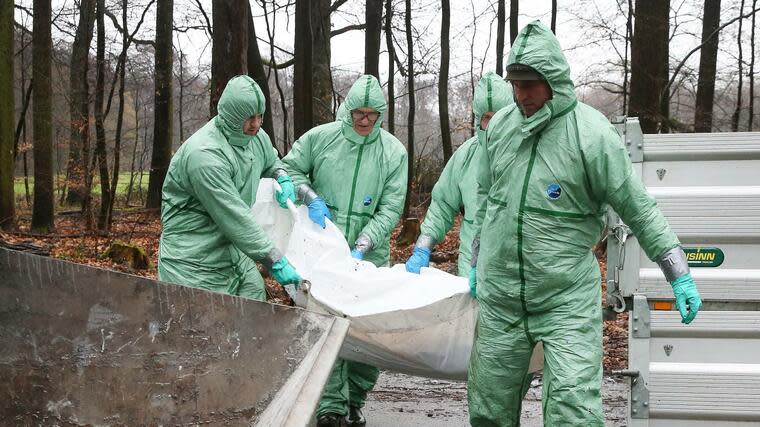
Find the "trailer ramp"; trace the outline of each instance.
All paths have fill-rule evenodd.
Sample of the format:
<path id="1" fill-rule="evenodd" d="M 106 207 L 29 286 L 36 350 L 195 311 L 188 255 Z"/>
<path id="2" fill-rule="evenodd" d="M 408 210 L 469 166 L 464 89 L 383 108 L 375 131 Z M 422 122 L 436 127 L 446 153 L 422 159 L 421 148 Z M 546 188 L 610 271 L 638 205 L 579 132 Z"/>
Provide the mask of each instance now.
<path id="1" fill-rule="evenodd" d="M 159 425 L 228 425 L 303 426 L 308 424 L 347 332 L 349 321 L 331 316 L 175 285 L 135 276 L 0 248 L 0 385 L 0 425 L 124 426 Z"/>

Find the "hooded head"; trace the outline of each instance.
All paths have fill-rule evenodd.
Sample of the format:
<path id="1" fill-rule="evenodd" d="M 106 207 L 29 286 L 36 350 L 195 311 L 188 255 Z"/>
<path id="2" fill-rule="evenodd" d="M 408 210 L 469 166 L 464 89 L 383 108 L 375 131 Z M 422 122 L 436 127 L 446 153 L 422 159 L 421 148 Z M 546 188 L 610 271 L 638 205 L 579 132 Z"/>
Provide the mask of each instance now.
<path id="1" fill-rule="evenodd" d="M 507 64 L 507 69 L 516 73 L 513 77 L 522 79 L 531 77 L 533 71 L 539 74 L 539 78 L 545 80 L 551 90 L 550 99 L 524 122 L 527 127 L 531 129 L 553 118 L 561 116 L 572 110 L 577 103 L 573 83 L 571 79 L 569 66 L 558 41 L 550 29 L 537 20 L 529 24 L 522 29 L 511 48 Z"/>
<path id="2" fill-rule="evenodd" d="M 481 126 L 481 120 L 484 114 L 490 112 L 495 112 L 513 103 L 513 98 L 511 85 L 494 72 L 488 71 L 480 80 L 475 90 L 473 101 L 474 124 L 478 137 L 482 141 L 485 136 L 485 130 Z"/>
<path id="3" fill-rule="evenodd" d="M 374 142 L 378 137 L 387 107 L 384 93 L 378 81 L 374 76 L 368 75 L 363 75 L 354 83 L 349 91 L 343 104 L 346 112 L 343 117 L 338 117 L 342 124 L 342 135 L 353 143 L 367 143 Z M 380 113 L 369 134 L 365 136 L 359 135 L 354 129 L 352 111 L 362 108 L 368 108 L 376 111 Z"/>
<path id="4" fill-rule="evenodd" d="M 254 137 L 244 133 L 244 124 L 247 119 L 256 115 L 263 115 L 265 111 L 265 99 L 263 93 L 258 85 L 250 76 L 240 75 L 229 80 L 219 100 L 217 107 L 218 113 L 215 119 L 215 123 L 230 143 L 236 145 L 245 145 Z"/>

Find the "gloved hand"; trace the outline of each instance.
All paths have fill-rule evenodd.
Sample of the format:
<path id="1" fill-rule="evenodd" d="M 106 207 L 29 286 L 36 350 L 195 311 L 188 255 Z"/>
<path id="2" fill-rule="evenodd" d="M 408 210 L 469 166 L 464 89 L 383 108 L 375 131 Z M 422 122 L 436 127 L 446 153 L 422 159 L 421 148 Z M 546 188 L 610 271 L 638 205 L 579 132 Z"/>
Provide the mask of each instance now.
<path id="1" fill-rule="evenodd" d="M 477 267 L 473 266 L 470 271 L 469 275 L 469 279 L 470 293 L 473 298 L 476 298 L 476 289 L 477 281 L 476 277 L 477 273 Z"/>
<path id="2" fill-rule="evenodd" d="M 671 285 L 676 299 L 676 305 L 682 318 L 682 323 L 689 324 L 696 316 L 702 304 L 701 298 L 692 277 L 690 273 L 687 273 L 674 280 Z"/>
<path id="3" fill-rule="evenodd" d="M 279 260 L 272 264 L 270 271 L 275 280 L 282 285 L 289 284 L 295 284 L 297 289 L 302 277 L 297 273 L 295 269 L 283 255 Z"/>
<path id="4" fill-rule="evenodd" d="M 324 229 L 326 226 L 325 221 L 325 217 L 331 220 L 331 214 L 324 201 L 321 197 L 317 197 L 307 204 L 308 210 L 309 218 L 316 224 L 320 226 Z"/>
<path id="5" fill-rule="evenodd" d="M 431 251 L 429 248 L 419 247 L 415 247 L 412 255 L 407 261 L 405 265 L 407 270 L 405 271 L 419 274 L 421 267 L 428 267 Z"/>
<path id="6" fill-rule="evenodd" d="M 287 200 L 290 199 L 294 204 L 296 200 L 295 188 L 291 178 L 287 175 L 283 175 L 279 177 L 278 176 L 277 181 L 280 185 L 282 191 L 275 191 L 275 198 L 279 204 L 281 208 L 287 208 Z"/>
<path id="7" fill-rule="evenodd" d="M 356 259 L 361 260 L 363 260 L 364 254 L 363 252 L 357 249 L 355 249 L 351 251 L 351 256 Z"/>

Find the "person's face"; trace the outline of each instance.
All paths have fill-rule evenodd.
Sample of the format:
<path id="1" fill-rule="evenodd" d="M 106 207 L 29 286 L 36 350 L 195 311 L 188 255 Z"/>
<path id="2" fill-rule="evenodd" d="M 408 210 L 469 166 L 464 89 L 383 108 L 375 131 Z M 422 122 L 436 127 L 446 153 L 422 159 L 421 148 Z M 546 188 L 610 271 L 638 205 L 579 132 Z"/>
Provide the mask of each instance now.
<path id="1" fill-rule="evenodd" d="M 511 81 L 516 101 L 521 108 L 526 117 L 530 117 L 542 107 L 552 96 L 552 92 L 550 87 L 546 81 L 542 80 L 514 80 Z"/>
<path id="2" fill-rule="evenodd" d="M 258 132 L 260 128 L 262 123 L 263 117 L 262 115 L 254 115 L 245 120 L 243 127 L 243 132 L 247 135 L 251 136 L 255 136 Z"/>
<path id="3" fill-rule="evenodd" d="M 486 130 L 491 119 L 494 116 L 495 112 L 486 112 L 482 116 L 481 115 L 480 126 L 482 130 Z"/>
<path id="4" fill-rule="evenodd" d="M 369 135 L 373 128 L 376 121 L 378 120 L 380 113 L 373 109 L 367 107 L 363 107 L 351 111 L 353 126 L 355 132 L 361 136 L 365 136 Z"/>

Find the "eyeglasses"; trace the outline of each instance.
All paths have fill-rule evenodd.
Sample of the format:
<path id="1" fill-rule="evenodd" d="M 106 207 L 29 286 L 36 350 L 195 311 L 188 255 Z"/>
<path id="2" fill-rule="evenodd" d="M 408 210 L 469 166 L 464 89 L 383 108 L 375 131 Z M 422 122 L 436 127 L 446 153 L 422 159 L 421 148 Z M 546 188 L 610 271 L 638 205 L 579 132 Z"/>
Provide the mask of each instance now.
<path id="1" fill-rule="evenodd" d="M 351 113 L 352 119 L 355 121 L 359 121 L 364 118 L 368 118 L 370 122 L 374 122 L 379 119 L 380 113 L 376 111 L 365 112 L 358 110 L 352 110 Z"/>

